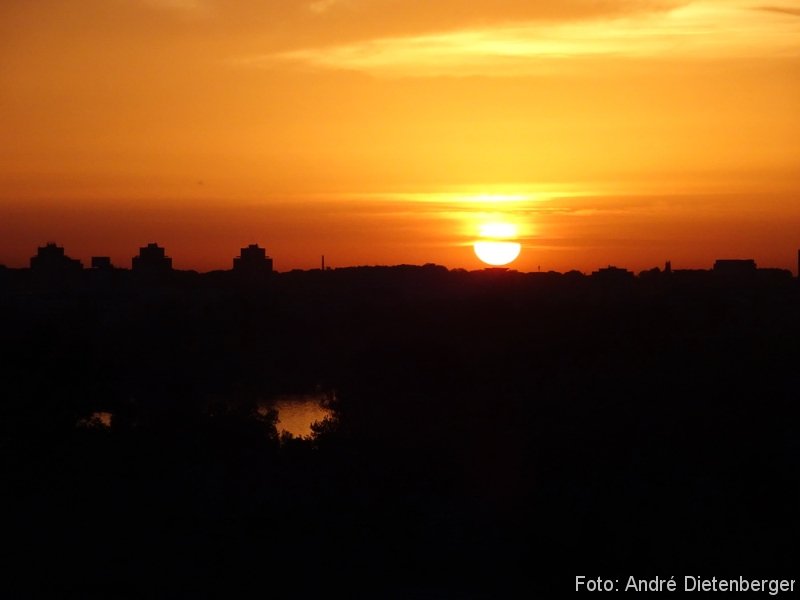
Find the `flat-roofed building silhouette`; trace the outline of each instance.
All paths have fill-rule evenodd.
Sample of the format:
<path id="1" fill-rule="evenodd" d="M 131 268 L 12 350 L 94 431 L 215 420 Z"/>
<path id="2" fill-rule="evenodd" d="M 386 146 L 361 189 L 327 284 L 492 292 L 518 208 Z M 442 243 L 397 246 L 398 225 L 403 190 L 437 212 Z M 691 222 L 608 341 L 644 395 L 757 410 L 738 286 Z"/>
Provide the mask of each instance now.
<path id="1" fill-rule="evenodd" d="M 715 261 L 712 271 L 712 274 L 717 281 L 733 284 L 744 283 L 751 283 L 755 280 L 759 272 L 755 260 L 751 259 L 719 259 Z"/>
<path id="2" fill-rule="evenodd" d="M 104 256 L 93 256 L 91 259 L 91 268 L 95 270 L 109 270 L 114 268 L 112 263 L 110 257 Z"/>
<path id="3" fill-rule="evenodd" d="M 159 246 L 155 243 L 150 243 L 145 247 L 140 248 L 139 255 L 132 259 L 132 268 L 134 272 L 149 273 L 162 273 L 172 271 L 172 259 L 165 255 L 165 249 Z"/>
<path id="4" fill-rule="evenodd" d="M 37 255 L 30 259 L 30 267 L 32 271 L 44 272 L 63 273 L 79 271 L 84 267 L 79 260 L 70 258 L 65 255 L 64 248 L 56 245 L 52 242 L 38 248 Z"/>
<path id="5" fill-rule="evenodd" d="M 273 269 L 273 259 L 267 256 L 265 250 L 256 244 L 252 244 L 240 250 L 240 256 L 233 259 L 233 270 L 240 273 L 270 273 Z"/>
<path id="6" fill-rule="evenodd" d="M 751 259 L 719 259 L 715 261 L 713 268 L 714 272 L 730 275 L 748 275 L 753 273 L 758 269 L 755 260 Z"/>
<path id="7" fill-rule="evenodd" d="M 610 283 L 623 282 L 628 282 L 633 280 L 635 276 L 633 272 L 623 268 L 619 268 L 615 266 L 609 265 L 608 267 L 599 269 L 591 274 L 592 279 Z"/>

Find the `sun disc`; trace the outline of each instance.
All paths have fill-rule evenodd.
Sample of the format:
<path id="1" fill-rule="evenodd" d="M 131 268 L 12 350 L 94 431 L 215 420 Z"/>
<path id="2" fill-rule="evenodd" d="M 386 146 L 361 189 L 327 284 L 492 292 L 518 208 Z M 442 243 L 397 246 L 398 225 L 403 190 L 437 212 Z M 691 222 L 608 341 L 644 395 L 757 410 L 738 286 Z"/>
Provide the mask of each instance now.
<path id="1" fill-rule="evenodd" d="M 479 241 L 474 243 L 474 251 L 478 258 L 485 263 L 494 266 L 500 266 L 508 264 L 515 260 L 519 255 L 521 251 L 521 244 L 515 242 L 503 241 Z"/>

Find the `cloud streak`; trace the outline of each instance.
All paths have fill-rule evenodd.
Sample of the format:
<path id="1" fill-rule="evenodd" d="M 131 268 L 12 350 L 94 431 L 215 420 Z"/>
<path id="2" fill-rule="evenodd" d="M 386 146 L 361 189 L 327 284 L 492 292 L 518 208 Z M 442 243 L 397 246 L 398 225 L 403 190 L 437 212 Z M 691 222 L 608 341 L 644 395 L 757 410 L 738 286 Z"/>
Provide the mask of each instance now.
<path id="1" fill-rule="evenodd" d="M 296 49 L 315 44 L 346 44 L 386 38 L 433 35 L 442 33 L 535 22 L 552 24 L 665 12 L 685 4 L 691 0 L 531 0 L 385 0 L 135 0 L 140 3 L 166 9 L 178 8 L 190 11 L 202 6 L 215 17 L 215 24 L 230 34 L 245 36 L 258 35 L 273 49 Z"/>
<path id="2" fill-rule="evenodd" d="M 337 5 L 341 5 L 342 0 L 316 0 L 308 5 L 309 10 L 314 13 L 318 14 L 322 14 L 334 9 Z"/>
<path id="3" fill-rule="evenodd" d="M 294 50 L 248 59 L 249 64 L 270 64 L 285 63 L 318 69 L 344 69 L 384 76 L 512 75 L 543 73 L 557 64 L 560 70 L 566 59 L 602 57 L 635 58 L 706 59 L 780 55 L 800 56 L 800 25 L 784 11 L 762 11 L 759 17 L 738 4 L 706 1 L 682 7 L 669 12 L 574 22 L 546 23 L 531 21 L 512 25 L 477 28 L 423 35 L 378 38 L 357 42 Z"/>
<path id="4" fill-rule="evenodd" d="M 157 9 L 185 13 L 189 14 L 206 16 L 211 14 L 212 6 L 208 0 L 140 0 L 147 6 Z"/>
<path id="5" fill-rule="evenodd" d="M 781 7 L 775 6 L 761 6 L 757 8 L 762 11 L 773 12 L 796 16 L 800 16 L 800 8 Z"/>

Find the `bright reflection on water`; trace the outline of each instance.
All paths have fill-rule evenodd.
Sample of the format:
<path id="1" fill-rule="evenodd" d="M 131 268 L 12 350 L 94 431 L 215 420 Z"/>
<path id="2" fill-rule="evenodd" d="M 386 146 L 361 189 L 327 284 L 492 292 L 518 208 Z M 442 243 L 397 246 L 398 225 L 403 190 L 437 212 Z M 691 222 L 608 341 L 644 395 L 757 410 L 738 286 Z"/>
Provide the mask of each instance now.
<path id="1" fill-rule="evenodd" d="M 77 423 L 77 427 L 92 428 L 107 428 L 111 427 L 113 414 L 109 412 L 103 411 L 99 411 L 91 414 L 90 416 L 79 419 Z"/>
<path id="2" fill-rule="evenodd" d="M 326 392 L 315 392 L 317 393 L 278 396 L 269 405 L 278 412 L 277 429 L 280 435 L 286 432 L 296 437 L 311 437 L 313 432 L 311 427 L 313 423 L 321 421 L 328 417 L 332 417 L 332 412 L 328 407 L 330 402 L 333 398 L 333 394 Z"/>

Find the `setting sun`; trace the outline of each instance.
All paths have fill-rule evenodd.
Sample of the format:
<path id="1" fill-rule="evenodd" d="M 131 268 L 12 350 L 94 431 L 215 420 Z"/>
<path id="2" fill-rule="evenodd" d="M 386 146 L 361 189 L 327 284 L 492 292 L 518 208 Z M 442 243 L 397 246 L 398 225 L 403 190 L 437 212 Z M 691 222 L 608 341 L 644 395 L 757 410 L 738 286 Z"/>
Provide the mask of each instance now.
<path id="1" fill-rule="evenodd" d="M 501 241 L 479 241 L 474 244 L 474 250 L 479 259 L 487 264 L 495 266 L 500 266 L 508 264 L 515 260 L 519 255 L 521 250 L 521 245 L 515 242 Z"/>
<path id="2" fill-rule="evenodd" d="M 518 235 L 518 229 L 515 224 L 501 221 L 484 223 L 479 226 L 479 236 L 484 239 L 474 242 L 473 249 L 478 258 L 485 263 L 494 266 L 502 266 L 510 263 L 518 257 L 521 251 L 521 244 L 515 241 Z"/>

